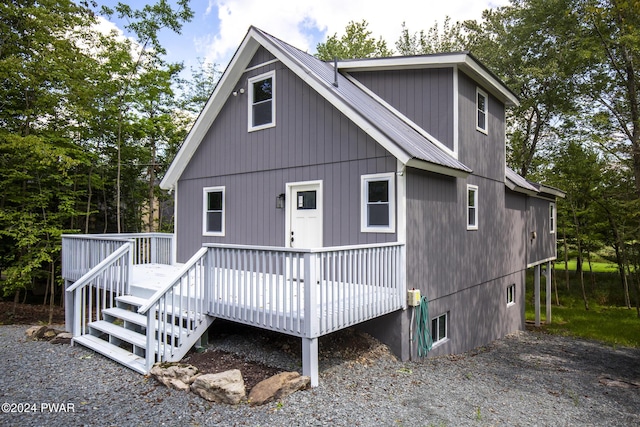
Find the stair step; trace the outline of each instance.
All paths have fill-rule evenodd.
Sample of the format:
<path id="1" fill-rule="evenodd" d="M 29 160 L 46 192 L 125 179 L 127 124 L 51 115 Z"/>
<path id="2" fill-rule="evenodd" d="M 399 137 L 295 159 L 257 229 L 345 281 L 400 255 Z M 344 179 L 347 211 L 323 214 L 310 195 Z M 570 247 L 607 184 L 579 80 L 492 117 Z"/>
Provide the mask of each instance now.
<path id="1" fill-rule="evenodd" d="M 119 302 L 127 304 L 132 306 L 139 307 L 143 306 L 147 304 L 149 300 L 147 299 L 131 295 L 123 295 L 116 297 L 116 301 Z"/>
<path id="2" fill-rule="evenodd" d="M 147 320 L 146 316 L 131 311 L 115 307 L 117 308 L 112 308 L 102 310 L 103 315 L 108 315 L 131 323 L 142 327 L 146 328 L 147 324 Z M 173 327 L 170 324 L 166 326 L 167 328 L 167 334 L 171 335 L 178 336 L 180 332 L 178 326 Z M 155 330 L 158 331 L 158 321 L 156 318 L 155 323 Z"/>
<path id="3" fill-rule="evenodd" d="M 135 371 L 142 374 L 147 374 L 145 359 L 117 346 L 109 343 L 97 337 L 90 335 L 84 335 L 82 336 L 74 337 L 72 342 L 80 344 L 97 352 L 121 364 L 126 366 Z"/>
<path id="4" fill-rule="evenodd" d="M 132 344 L 135 346 L 142 348 L 146 348 L 146 336 L 106 321 L 100 320 L 88 324 L 89 327 Z"/>
<path id="5" fill-rule="evenodd" d="M 124 309 L 116 307 L 106 309 L 102 310 L 103 315 L 108 315 L 146 328 L 147 322 L 147 317 L 136 312 L 131 311 Z"/>

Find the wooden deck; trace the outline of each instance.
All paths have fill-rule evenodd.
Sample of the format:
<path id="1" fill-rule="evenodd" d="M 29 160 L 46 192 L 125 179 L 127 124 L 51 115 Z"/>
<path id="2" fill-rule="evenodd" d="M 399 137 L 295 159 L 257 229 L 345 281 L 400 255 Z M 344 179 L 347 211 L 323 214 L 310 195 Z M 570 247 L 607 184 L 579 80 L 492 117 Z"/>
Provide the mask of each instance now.
<path id="1" fill-rule="evenodd" d="M 91 250 L 91 236 L 65 236 L 63 242 L 63 276 L 67 285 L 68 329 L 72 330 L 76 342 L 89 346 L 121 362 L 131 355 L 132 361 L 129 366 L 141 372 L 148 371 L 156 361 L 180 360 L 216 317 L 300 337 L 303 342 L 303 374 L 311 376 L 314 387 L 318 382 L 317 337 L 405 308 L 406 303 L 404 283 L 404 245 L 388 244 L 302 250 L 282 248 L 227 245 L 207 245 L 183 265 L 169 262 L 171 255 L 158 256 L 149 239 L 142 245 L 148 253 L 141 258 L 137 249 L 140 245 L 135 236 L 124 239 L 115 236 L 109 248 L 117 248 L 107 255 L 104 249 L 106 237 L 100 235 L 92 252 L 100 251 L 100 257 L 92 253 L 73 258 L 74 250 Z M 124 347 L 128 355 L 111 356 L 107 353 L 119 353 L 115 348 L 102 348 L 96 343 L 100 338 L 116 347 Z M 120 325 L 129 331 L 122 331 L 108 324 Z M 82 265 L 77 259 L 89 260 Z M 70 256 L 73 262 L 64 262 Z"/>

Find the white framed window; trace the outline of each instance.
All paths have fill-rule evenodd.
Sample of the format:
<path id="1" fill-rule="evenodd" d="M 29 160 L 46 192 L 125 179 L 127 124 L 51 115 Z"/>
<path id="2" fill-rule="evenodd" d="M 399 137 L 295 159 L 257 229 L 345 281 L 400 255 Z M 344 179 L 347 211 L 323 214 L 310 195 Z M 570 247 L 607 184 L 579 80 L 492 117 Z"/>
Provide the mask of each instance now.
<path id="1" fill-rule="evenodd" d="M 552 234 L 556 232 L 556 221 L 557 217 L 556 210 L 556 204 L 552 202 L 552 203 L 549 204 L 549 213 L 550 233 Z"/>
<path id="2" fill-rule="evenodd" d="M 478 187 L 474 185 L 467 185 L 467 230 L 478 230 Z"/>
<path id="3" fill-rule="evenodd" d="M 225 187 L 207 187 L 203 189 L 203 235 L 208 236 L 225 236 Z"/>
<path id="4" fill-rule="evenodd" d="M 254 131 L 275 126 L 275 70 L 249 79 L 248 80 L 248 131 Z"/>
<path id="5" fill-rule="evenodd" d="M 516 285 L 512 284 L 507 287 L 507 306 L 515 305 L 515 299 Z"/>
<path id="6" fill-rule="evenodd" d="M 488 133 L 487 118 L 488 120 L 488 97 L 486 93 L 479 88 L 476 88 L 476 129 L 486 134 Z"/>
<path id="7" fill-rule="evenodd" d="M 361 176 L 361 232 L 383 232 L 391 233 L 395 232 L 395 186 L 394 173 L 382 173 L 384 174 L 365 175 Z"/>
<path id="8" fill-rule="evenodd" d="M 449 336 L 448 331 L 448 317 L 449 311 L 431 320 L 431 335 L 432 341 L 434 346 L 447 340 Z"/>

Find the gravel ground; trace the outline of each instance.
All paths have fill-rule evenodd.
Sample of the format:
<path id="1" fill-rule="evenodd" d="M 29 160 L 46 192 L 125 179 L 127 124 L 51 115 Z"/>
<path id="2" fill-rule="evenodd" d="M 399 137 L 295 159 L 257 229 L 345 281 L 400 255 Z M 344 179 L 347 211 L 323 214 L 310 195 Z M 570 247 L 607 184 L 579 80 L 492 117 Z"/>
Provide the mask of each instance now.
<path id="1" fill-rule="evenodd" d="M 370 426 L 484 426 L 488 425 L 523 426 L 640 425 L 640 349 L 613 348 L 592 342 L 531 332 L 521 332 L 462 355 L 434 358 L 419 362 L 398 362 L 380 353 L 345 362 L 339 357 L 324 357 L 320 363 L 320 387 L 297 393 L 282 401 L 255 408 L 244 404 L 233 407 L 210 403 L 192 394 L 171 390 L 79 346 L 58 345 L 25 340 L 25 326 L 0 326 L 0 358 L 3 362 L 0 374 L 1 403 L 8 403 L 10 410 L 24 409 L 27 403 L 31 413 L 6 413 L 7 405 L 2 406 L 0 425 L 23 426 L 132 426 L 157 425 L 206 426 L 210 425 L 293 426 L 301 425 Z M 299 367 L 300 361 L 292 352 L 261 350 L 258 339 L 229 335 L 211 343 L 215 348 L 236 352 L 284 370 Z M 62 412 L 51 404 L 62 404 L 69 412 Z"/>

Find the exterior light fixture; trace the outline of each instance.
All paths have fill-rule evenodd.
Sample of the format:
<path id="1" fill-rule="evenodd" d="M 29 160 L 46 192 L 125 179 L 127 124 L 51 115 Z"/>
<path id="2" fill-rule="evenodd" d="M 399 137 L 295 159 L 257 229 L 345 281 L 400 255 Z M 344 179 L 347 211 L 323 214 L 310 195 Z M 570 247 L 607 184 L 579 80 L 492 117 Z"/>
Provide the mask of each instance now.
<path id="1" fill-rule="evenodd" d="M 276 197 L 276 208 L 279 209 L 284 209 L 285 198 L 285 194 L 283 193 Z"/>

